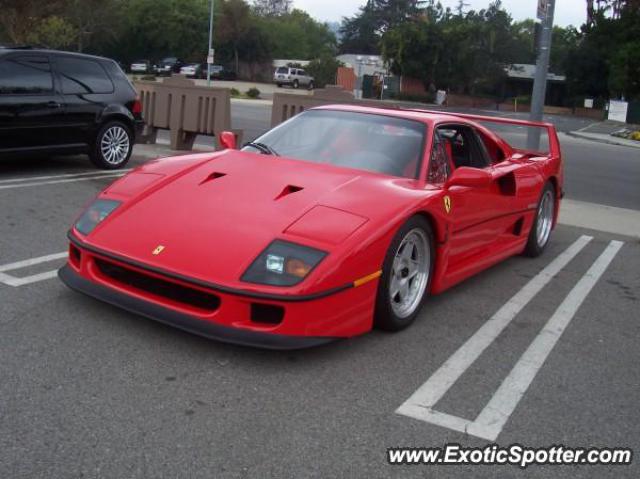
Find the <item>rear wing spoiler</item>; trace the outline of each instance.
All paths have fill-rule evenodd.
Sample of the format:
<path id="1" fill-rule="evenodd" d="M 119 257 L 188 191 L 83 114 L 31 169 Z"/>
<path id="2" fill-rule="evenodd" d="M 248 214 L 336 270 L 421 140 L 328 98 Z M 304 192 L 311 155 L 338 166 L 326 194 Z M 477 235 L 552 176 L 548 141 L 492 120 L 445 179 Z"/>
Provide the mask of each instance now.
<path id="1" fill-rule="evenodd" d="M 560 145 L 556 130 L 554 125 L 550 123 L 516 119 L 483 115 L 450 112 L 446 111 L 421 109 L 402 108 L 402 110 L 416 112 L 420 112 L 441 115 L 449 115 L 453 117 L 463 118 L 479 122 L 485 122 L 524 127 L 534 127 L 544 129 L 548 135 L 549 147 L 549 156 L 560 158 L 561 154 Z M 522 151 L 523 149 L 511 147 L 515 150 Z"/>

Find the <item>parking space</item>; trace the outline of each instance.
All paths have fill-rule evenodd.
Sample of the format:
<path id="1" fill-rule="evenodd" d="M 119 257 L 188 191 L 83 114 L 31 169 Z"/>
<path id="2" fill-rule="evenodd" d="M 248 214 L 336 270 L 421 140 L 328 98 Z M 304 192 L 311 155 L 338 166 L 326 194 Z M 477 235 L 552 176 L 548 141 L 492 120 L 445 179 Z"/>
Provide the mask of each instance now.
<path id="1" fill-rule="evenodd" d="M 9 163 L 0 179 L 0 354 L 0 477 L 352 477 L 458 477 L 466 473 L 476 477 L 557 477 L 559 469 L 540 465 L 523 472 L 513 467 L 387 466 L 386 449 L 399 446 L 441 446 L 448 442 L 481 446 L 495 441 L 500 444 L 633 447 L 639 446 L 637 395 L 640 382 L 637 313 L 640 296 L 640 243 L 634 238 L 560 224 L 545 255 L 535 260 L 517 256 L 428 301 L 418 321 L 409 329 L 396 335 L 377 332 L 314 349 L 294 352 L 273 352 L 227 345 L 183 333 L 72 292 L 56 280 L 54 271 L 64 263 L 67 229 L 82 207 L 101 189 L 124 172 L 98 172 L 80 157 L 48 162 Z M 638 477 L 638 465 L 566 467 L 563 472 L 581 477 Z M 130 167 L 145 160 L 137 157 Z"/>

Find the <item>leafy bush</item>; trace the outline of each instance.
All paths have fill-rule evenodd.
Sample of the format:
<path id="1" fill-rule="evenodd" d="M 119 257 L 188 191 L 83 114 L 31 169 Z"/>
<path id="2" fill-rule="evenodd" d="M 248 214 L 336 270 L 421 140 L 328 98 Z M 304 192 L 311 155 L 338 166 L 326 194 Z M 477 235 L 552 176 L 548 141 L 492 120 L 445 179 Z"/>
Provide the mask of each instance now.
<path id="1" fill-rule="evenodd" d="M 253 87 L 246 91 L 247 98 L 248 97 L 254 99 L 255 99 L 259 98 L 261 93 L 260 90 L 254 87 Z"/>
<path id="2" fill-rule="evenodd" d="M 141 80 L 146 81 L 156 81 L 156 79 L 157 79 L 155 75 L 145 75 L 141 77 Z"/>
<path id="3" fill-rule="evenodd" d="M 231 88 L 230 91 L 231 96 L 234 97 L 239 97 L 241 94 L 239 90 L 235 88 Z"/>
<path id="4" fill-rule="evenodd" d="M 337 60 L 332 55 L 324 55 L 319 58 L 310 62 L 305 69 L 307 73 L 314 78 L 314 86 L 317 88 L 323 88 L 328 84 L 336 84 L 336 77 L 338 68 L 345 65 L 343 63 Z"/>

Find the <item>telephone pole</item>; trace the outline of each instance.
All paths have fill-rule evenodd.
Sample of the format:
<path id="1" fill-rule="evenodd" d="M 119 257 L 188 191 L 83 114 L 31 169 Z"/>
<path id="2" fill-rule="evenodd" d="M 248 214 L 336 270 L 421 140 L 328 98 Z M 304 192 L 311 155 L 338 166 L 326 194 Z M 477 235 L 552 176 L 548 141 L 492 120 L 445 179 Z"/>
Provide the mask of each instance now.
<path id="1" fill-rule="evenodd" d="M 213 30 L 214 8 L 214 0 L 210 0 L 210 8 L 209 31 L 208 53 L 207 58 L 207 86 L 210 87 L 211 83 L 211 66 L 213 63 L 213 51 L 212 47 L 213 37 Z"/>
<path id="2" fill-rule="evenodd" d="M 531 105 L 530 121 L 542 121 L 545 99 L 548 69 L 550 55 L 552 36 L 555 2 L 555 0 L 538 0 L 538 9 L 537 16 L 541 22 L 541 26 L 537 49 L 537 58 Z M 528 132 L 527 148 L 531 150 L 538 150 L 540 141 L 540 128 L 530 128 Z"/>

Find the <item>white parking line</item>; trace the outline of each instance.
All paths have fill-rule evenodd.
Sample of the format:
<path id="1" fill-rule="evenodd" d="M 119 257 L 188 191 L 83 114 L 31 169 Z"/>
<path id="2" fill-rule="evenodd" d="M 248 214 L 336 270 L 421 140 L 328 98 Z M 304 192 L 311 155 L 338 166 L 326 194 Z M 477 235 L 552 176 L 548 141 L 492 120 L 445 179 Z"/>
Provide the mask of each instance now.
<path id="1" fill-rule="evenodd" d="M 35 176 L 18 178 L 6 179 L 0 180 L 0 184 L 13 183 L 32 181 L 48 180 L 52 179 L 65 178 L 76 177 L 89 176 L 108 175 L 114 173 L 113 171 L 107 171 L 101 172 L 96 170 L 89 172 L 74 173 L 66 174 L 61 174 L 45 176 Z M 132 170 L 132 168 L 127 169 L 123 169 L 117 171 L 119 172 L 125 173 Z"/>
<path id="2" fill-rule="evenodd" d="M 489 409 L 485 409 L 475 421 L 469 420 L 434 410 L 434 406 L 528 303 L 593 239 L 589 236 L 582 236 L 566 250 L 557 257 L 531 280 L 504 305 L 470 338 L 412 395 L 397 409 L 396 413 L 494 441 L 502 428 L 517 405 L 517 401 L 497 399 L 495 403 L 491 400 L 489 404 L 494 412 L 501 412 L 500 419 L 490 415 Z M 622 245 L 619 241 L 612 243 L 574 288 L 578 293 L 572 292 L 559 308 L 557 314 L 565 318 L 569 312 L 569 320 Z M 548 335 L 549 328 L 545 328 L 540 334 Z M 552 327 L 557 327 L 554 313 Z M 518 401 L 526 389 L 525 387 L 518 397 Z M 500 390 L 495 394 L 505 395 Z M 507 384 L 506 390 L 513 391 Z M 572 310 L 568 308 L 572 305 L 576 307 Z M 533 347 L 536 352 L 540 347 Z"/>
<path id="3" fill-rule="evenodd" d="M 62 252 L 29 259 L 2 265 L 0 265 L 0 283 L 14 287 L 18 287 L 53 278 L 57 275 L 57 270 L 52 270 L 24 277 L 16 277 L 5 273 L 5 272 L 24 268 L 43 263 L 49 262 L 67 257 L 67 252 Z"/>
<path id="4" fill-rule="evenodd" d="M 67 179 L 54 180 L 44 181 L 26 182 L 0 185 L 0 190 L 17 188 L 21 188 L 35 186 L 39 186 L 74 182 L 83 181 L 106 178 L 119 177 L 123 176 L 127 173 L 123 172 L 112 173 L 104 174 L 84 177 L 78 177 Z"/>
<path id="5" fill-rule="evenodd" d="M 547 358 L 551 352 L 553 348 L 583 302 L 623 245 L 621 241 L 611 241 L 605 250 L 582 277 L 563 301 L 502 383 L 499 388 L 468 430 L 469 434 L 474 434 L 474 427 L 480 427 L 486 439 L 493 440 L 497 437 Z"/>

